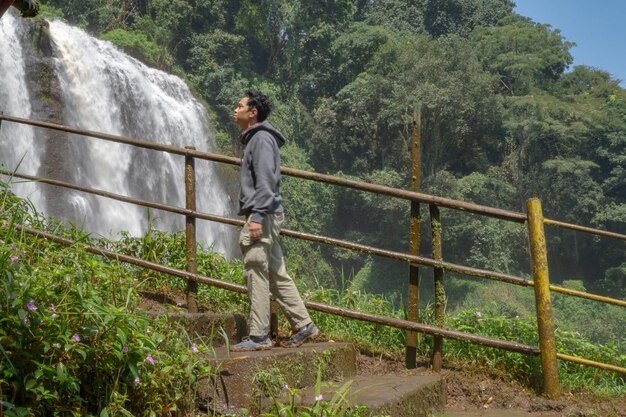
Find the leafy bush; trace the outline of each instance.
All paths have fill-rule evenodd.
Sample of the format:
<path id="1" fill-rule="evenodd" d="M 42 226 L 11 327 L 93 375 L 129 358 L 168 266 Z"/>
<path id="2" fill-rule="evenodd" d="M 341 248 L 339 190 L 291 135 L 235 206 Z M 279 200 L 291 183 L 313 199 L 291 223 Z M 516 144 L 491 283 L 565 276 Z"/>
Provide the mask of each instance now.
<path id="1" fill-rule="evenodd" d="M 166 49 L 151 41 L 147 37 L 144 33 L 124 30 L 125 29 L 114 29 L 102 35 L 102 39 L 111 42 L 135 58 L 147 64 L 164 70 L 171 69 L 174 63 L 173 59 L 166 50 Z"/>
<path id="2" fill-rule="evenodd" d="M 166 415 L 177 410 L 187 411 L 192 406 L 198 377 L 209 372 L 209 367 L 183 329 L 176 327 L 162 318 L 150 319 L 137 311 L 137 286 L 135 269 L 88 254 L 78 245 L 63 247 L 21 232 L 14 223 L 27 223 L 40 227 L 44 226 L 41 219 L 26 202 L 11 195 L 3 183 L 0 210 L 0 270 L 3 278 L 0 287 L 0 390 L 5 414 L 9 416 L 33 415 Z M 55 225 L 55 233 L 90 242 L 89 236 L 75 236 L 80 232 Z"/>

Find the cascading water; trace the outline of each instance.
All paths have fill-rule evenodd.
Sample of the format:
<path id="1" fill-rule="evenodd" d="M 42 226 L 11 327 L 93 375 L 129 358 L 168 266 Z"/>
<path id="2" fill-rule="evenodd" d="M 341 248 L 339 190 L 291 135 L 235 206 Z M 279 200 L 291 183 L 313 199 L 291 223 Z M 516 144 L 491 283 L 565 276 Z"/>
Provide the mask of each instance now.
<path id="1" fill-rule="evenodd" d="M 180 147 L 193 146 L 199 150 L 213 150 L 215 145 L 207 113 L 179 78 L 148 67 L 116 49 L 112 44 L 93 38 L 81 30 L 53 20 L 50 25 L 56 76 L 59 85 L 64 123 L 75 127 L 117 135 L 122 135 Z M 80 185 L 179 207 L 185 207 L 184 180 L 184 157 L 75 135 L 66 135 L 62 141 L 49 140 L 45 146 L 37 143 L 37 130 L 12 123 L 5 123 L 0 130 L 0 161 L 9 169 L 13 169 L 20 157 L 26 153 L 20 172 L 57 178 Z M 113 237 L 120 231 L 127 231 L 136 236 L 143 234 L 151 224 L 161 230 L 183 230 L 185 222 L 182 216 L 156 211 L 149 217 L 146 208 L 74 191 L 48 187 L 33 193 L 31 184 L 32 200 L 44 213 L 67 219 L 90 231 Z M 31 118 L 30 99 L 25 80 L 18 77 L 24 73 L 24 54 L 20 47 L 20 19 L 8 14 L 0 20 L 0 71 L 18 78 L 0 80 L 1 111 L 20 117 Z M 224 216 L 232 213 L 230 199 L 213 162 L 196 160 L 198 210 Z M 228 255 L 233 245 L 234 230 L 219 224 L 197 220 L 198 238 L 209 246 Z"/>
<path id="2" fill-rule="evenodd" d="M 13 13 L 9 12 L 0 21 L 0 88 L 0 111 L 11 114 L 27 117 L 32 113 L 27 87 L 25 65 L 20 39 L 23 37 L 23 27 L 17 25 L 16 18 Z M 32 127 L 19 124 L 5 123 L 0 130 L 0 164 L 11 171 L 19 166 L 19 170 L 23 172 L 36 172 L 40 164 L 40 159 L 34 145 L 34 131 Z M 22 196 L 27 196 L 36 205 L 40 205 L 40 195 L 34 184 L 26 182 L 15 181 L 12 190 Z"/>

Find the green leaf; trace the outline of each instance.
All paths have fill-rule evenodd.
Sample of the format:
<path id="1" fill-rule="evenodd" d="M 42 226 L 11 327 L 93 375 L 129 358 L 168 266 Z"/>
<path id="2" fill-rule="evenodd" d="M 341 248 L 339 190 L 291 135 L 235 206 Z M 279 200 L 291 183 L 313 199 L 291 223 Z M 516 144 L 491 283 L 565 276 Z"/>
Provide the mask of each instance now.
<path id="1" fill-rule="evenodd" d="M 25 383 L 24 386 L 27 391 L 30 391 L 36 384 L 36 380 L 32 379 L 28 379 Z"/>
<path id="2" fill-rule="evenodd" d="M 67 379 L 68 377 L 66 370 L 66 368 L 62 362 L 59 362 L 56 368 L 58 381 L 63 384 Z"/>

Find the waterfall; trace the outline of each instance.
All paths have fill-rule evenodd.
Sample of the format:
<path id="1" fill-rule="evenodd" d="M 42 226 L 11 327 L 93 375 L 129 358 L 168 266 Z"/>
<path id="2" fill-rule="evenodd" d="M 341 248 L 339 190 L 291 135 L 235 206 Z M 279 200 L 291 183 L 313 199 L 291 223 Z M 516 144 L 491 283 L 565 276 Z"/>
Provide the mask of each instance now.
<path id="1" fill-rule="evenodd" d="M 193 96 L 185 83 L 177 77 L 149 67 L 120 51 L 110 43 L 93 38 L 82 30 L 58 21 L 49 23 L 55 74 L 58 81 L 64 124 L 84 129 L 125 136 L 181 147 L 192 146 L 199 150 L 215 151 L 215 142 L 206 110 Z M 27 154 L 18 172 L 58 178 L 79 185 L 178 207 L 185 207 L 184 174 L 184 157 L 76 135 L 64 135 L 63 140 L 48 140 L 45 145 L 37 143 L 38 129 L 26 128 L 9 122 L 0 129 L 0 162 L 12 170 L 21 155 Z M 149 215 L 146 208 L 71 190 L 48 187 L 38 192 L 30 190 L 36 206 L 46 214 L 73 222 L 86 230 L 114 238 L 123 230 L 138 237 L 150 227 L 171 231 L 183 230 L 185 226 L 184 216 L 153 210 Z M 199 211 L 225 216 L 232 214 L 230 198 L 214 162 L 196 159 L 197 203 Z M 17 78 L 24 73 L 24 53 L 20 46 L 21 20 L 8 13 L 0 21 L 0 70 Z M 26 79 L 4 77 L 0 82 L 1 109 L 7 114 L 33 119 Z M 197 219 L 198 240 L 229 256 L 236 233 L 231 227 Z M 16 150 L 7 152 L 14 145 Z"/>
<path id="2" fill-rule="evenodd" d="M 23 28 L 18 25 L 15 16 L 10 9 L 0 21 L 0 111 L 22 117 L 29 117 L 32 111 L 27 88 L 24 54 L 20 41 L 23 36 Z M 32 173 L 37 172 L 40 164 L 40 158 L 35 146 L 34 130 L 31 126 L 11 123 L 4 123 L 0 130 L 0 164 L 6 169 L 12 171 L 19 167 L 19 171 Z M 37 206 L 41 206 L 41 197 L 36 186 L 32 183 L 14 179 L 13 191 L 22 196 L 26 196 Z"/>

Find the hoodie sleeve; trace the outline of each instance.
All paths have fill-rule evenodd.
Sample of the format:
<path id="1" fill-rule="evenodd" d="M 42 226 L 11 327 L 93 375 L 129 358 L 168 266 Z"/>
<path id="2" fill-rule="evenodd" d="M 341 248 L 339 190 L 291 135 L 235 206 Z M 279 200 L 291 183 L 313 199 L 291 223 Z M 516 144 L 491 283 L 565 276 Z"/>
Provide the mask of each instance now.
<path id="1" fill-rule="evenodd" d="M 276 170 L 277 172 L 276 153 L 278 152 L 275 141 L 271 134 L 264 132 L 259 132 L 257 137 L 250 142 L 252 163 L 253 171 L 255 179 L 255 192 L 253 200 L 252 215 L 252 221 L 262 224 L 264 224 L 265 215 L 271 210 L 275 200 L 275 191 L 277 187 Z"/>

